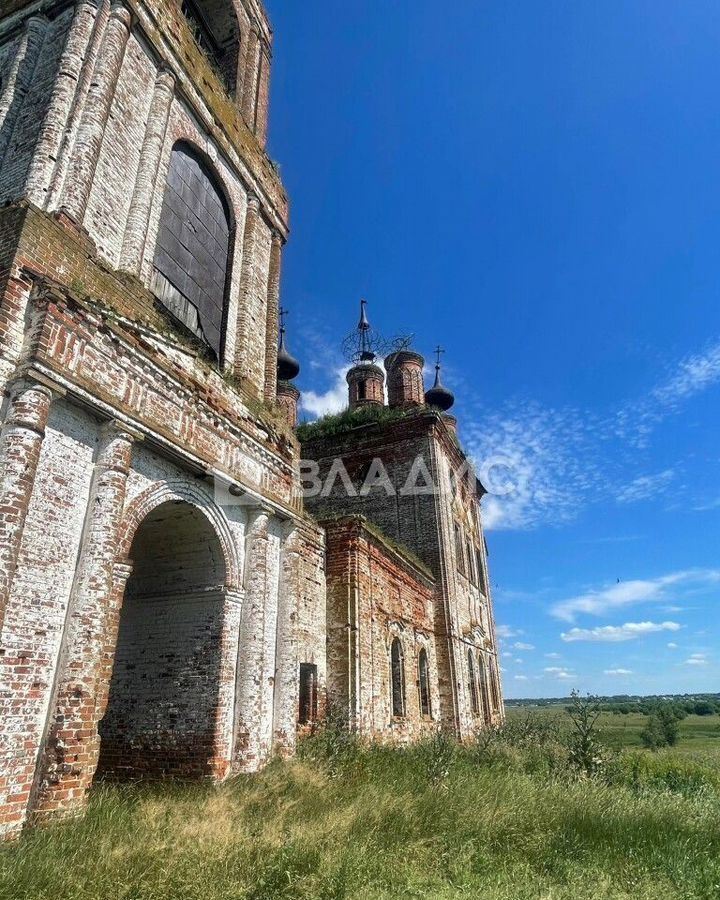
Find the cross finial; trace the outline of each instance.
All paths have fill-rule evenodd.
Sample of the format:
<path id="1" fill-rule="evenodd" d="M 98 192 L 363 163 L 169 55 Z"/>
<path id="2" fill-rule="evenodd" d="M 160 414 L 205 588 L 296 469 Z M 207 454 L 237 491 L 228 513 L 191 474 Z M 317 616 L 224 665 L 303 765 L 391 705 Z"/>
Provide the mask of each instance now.
<path id="1" fill-rule="evenodd" d="M 446 353 L 446 349 L 439 345 L 438 346 L 435 351 L 437 357 L 436 366 L 438 370 L 441 366 L 441 360 L 442 354 Z"/>
<path id="2" fill-rule="evenodd" d="M 281 330 L 283 333 L 286 329 L 286 318 L 290 315 L 289 311 L 285 308 L 280 307 L 279 311 Z"/>

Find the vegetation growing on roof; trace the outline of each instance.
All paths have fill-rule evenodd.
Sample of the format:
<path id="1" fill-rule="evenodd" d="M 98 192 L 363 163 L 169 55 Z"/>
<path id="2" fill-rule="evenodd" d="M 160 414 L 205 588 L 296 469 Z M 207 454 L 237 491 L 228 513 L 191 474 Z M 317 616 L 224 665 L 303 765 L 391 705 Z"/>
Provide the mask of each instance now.
<path id="1" fill-rule="evenodd" d="M 403 557 L 425 575 L 429 579 L 434 580 L 434 576 L 431 569 L 408 547 L 404 544 L 390 537 L 375 524 L 365 519 L 364 524 L 365 529 L 377 539 L 388 547 L 393 551 Z"/>
<path id="2" fill-rule="evenodd" d="M 353 410 L 346 410 L 337 414 L 327 415 L 314 422 L 304 422 L 297 427 L 297 437 L 302 443 L 322 438 L 336 436 L 350 431 L 356 428 L 373 424 L 388 424 L 406 419 L 416 418 L 429 412 L 435 413 L 437 411 L 419 407 L 405 408 L 381 406 L 373 404 Z"/>

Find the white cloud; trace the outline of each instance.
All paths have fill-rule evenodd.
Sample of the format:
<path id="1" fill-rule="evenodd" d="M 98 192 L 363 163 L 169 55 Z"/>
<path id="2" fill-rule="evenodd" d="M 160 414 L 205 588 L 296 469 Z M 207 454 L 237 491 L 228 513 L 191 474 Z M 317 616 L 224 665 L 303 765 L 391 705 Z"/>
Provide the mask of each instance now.
<path id="1" fill-rule="evenodd" d="M 561 655 L 560 654 L 555 652 L 550 652 L 552 653 L 548 653 L 544 654 L 545 658 L 550 659 L 560 659 Z"/>
<path id="2" fill-rule="evenodd" d="M 531 644 L 522 642 L 517 642 L 513 644 L 514 649 L 522 651 L 533 651 L 535 648 L 535 646 Z"/>
<path id="3" fill-rule="evenodd" d="M 567 680 L 575 677 L 574 673 L 570 672 L 566 667 L 546 667 L 543 673 L 560 680 Z"/>
<path id="4" fill-rule="evenodd" d="M 621 668 L 617 668 L 613 669 L 604 670 L 604 674 L 608 676 L 617 676 L 619 677 L 624 676 L 628 676 L 633 674 L 632 670 Z"/>
<path id="5" fill-rule="evenodd" d="M 672 599 L 677 599 L 679 594 L 720 584 L 720 570 L 684 570 L 652 579 L 620 582 L 605 588 L 588 592 L 556 603 L 551 610 L 555 617 L 564 621 L 573 622 L 579 613 L 601 616 L 610 610 L 637 604 L 651 602 L 660 602 L 668 599 L 668 594 L 672 591 Z"/>
<path id="6" fill-rule="evenodd" d="M 514 680 L 519 681 L 528 681 L 528 677 L 524 675 L 516 675 L 515 677 L 514 675 Z"/>
<path id="7" fill-rule="evenodd" d="M 678 649 L 678 644 L 674 642 L 669 642 L 666 646 L 670 649 Z"/>
<path id="8" fill-rule="evenodd" d="M 667 631 L 677 631 L 681 629 L 681 625 L 673 622 L 655 623 L 654 622 L 628 623 L 621 626 L 606 626 L 589 629 L 573 628 L 568 632 L 560 634 L 564 642 L 576 642 L 580 641 L 595 642 L 621 642 L 634 640 L 649 634 Z"/>
<path id="9" fill-rule="evenodd" d="M 694 653 L 685 661 L 684 665 L 695 666 L 704 666 L 708 665 L 707 654 L 703 653 Z"/>
<path id="10" fill-rule="evenodd" d="M 652 498 L 664 492 L 675 478 L 677 472 L 673 469 L 667 469 L 662 472 L 652 475 L 644 475 L 636 478 L 617 491 L 616 496 L 617 501 L 622 504 L 628 504 Z"/>
<path id="11" fill-rule="evenodd" d="M 523 630 L 518 630 L 506 625 L 497 625 L 496 630 L 497 636 L 501 639 L 508 639 L 520 636 L 524 634 Z"/>
<path id="12" fill-rule="evenodd" d="M 346 376 L 350 366 L 345 366 L 335 371 L 335 380 L 332 386 L 324 394 L 309 390 L 302 393 L 301 404 L 303 410 L 318 418 L 325 415 L 339 413 L 348 407 L 348 388 Z"/>

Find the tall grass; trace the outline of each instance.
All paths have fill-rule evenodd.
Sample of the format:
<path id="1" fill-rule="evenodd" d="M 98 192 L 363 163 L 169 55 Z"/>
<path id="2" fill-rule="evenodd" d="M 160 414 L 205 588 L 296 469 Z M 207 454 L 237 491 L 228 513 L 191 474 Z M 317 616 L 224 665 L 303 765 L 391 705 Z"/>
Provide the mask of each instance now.
<path id="1" fill-rule="evenodd" d="M 19 844 L 0 848 L 0 898 L 18 900 L 274 900 L 278 898 L 486 898 L 516 900 L 528 898 L 673 898 L 715 900 L 720 896 L 720 790 L 713 766 L 667 756 L 617 757 L 599 777 L 579 777 L 563 761 L 563 749 L 550 734 L 542 742 L 516 736 L 489 739 L 471 747 L 456 748 L 440 737 L 408 750 L 362 746 L 347 735 L 324 733 L 306 743 L 298 761 L 274 764 L 259 775 L 236 780 L 218 788 L 164 784 L 128 787 L 102 786 L 94 791 L 87 817 L 75 823 L 28 833 Z"/>

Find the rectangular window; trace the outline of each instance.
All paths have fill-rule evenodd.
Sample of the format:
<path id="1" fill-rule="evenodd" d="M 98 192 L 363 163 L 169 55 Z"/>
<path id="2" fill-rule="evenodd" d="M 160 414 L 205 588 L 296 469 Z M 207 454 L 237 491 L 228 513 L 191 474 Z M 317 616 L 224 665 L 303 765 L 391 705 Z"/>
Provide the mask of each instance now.
<path id="1" fill-rule="evenodd" d="M 298 718 L 299 724 L 307 724 L 317 720 L 318 712 L 318 690 L 317 665 L 302 663 L 300 669 L 299 717 Z"/>

